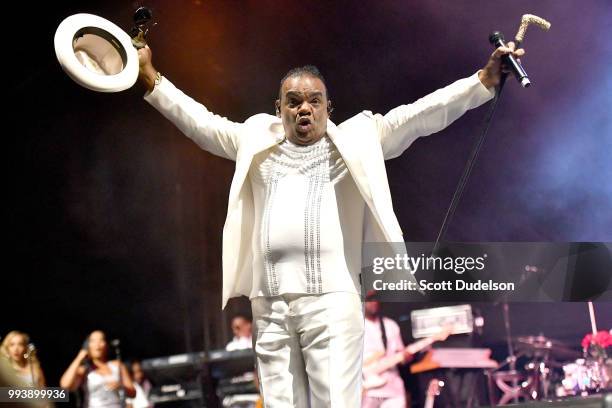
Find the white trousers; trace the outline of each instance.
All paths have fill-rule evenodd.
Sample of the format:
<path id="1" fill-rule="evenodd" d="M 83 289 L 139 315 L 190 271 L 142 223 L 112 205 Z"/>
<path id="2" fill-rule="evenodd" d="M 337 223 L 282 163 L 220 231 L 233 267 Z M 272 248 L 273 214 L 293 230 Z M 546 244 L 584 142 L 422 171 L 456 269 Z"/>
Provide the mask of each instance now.
<path id="1" fill-rule="evenodd" d="M 309 407 L 358 408 L 361 403 L 361 374 L 364 325 L 363 306 L 359 295 L 347 292 L 332 292 L 318 295 L 293 294 L 270 297 L 255 297 L 251 301 L 253 315 L 255 348 L 260 386 L 266 408 Z"/>

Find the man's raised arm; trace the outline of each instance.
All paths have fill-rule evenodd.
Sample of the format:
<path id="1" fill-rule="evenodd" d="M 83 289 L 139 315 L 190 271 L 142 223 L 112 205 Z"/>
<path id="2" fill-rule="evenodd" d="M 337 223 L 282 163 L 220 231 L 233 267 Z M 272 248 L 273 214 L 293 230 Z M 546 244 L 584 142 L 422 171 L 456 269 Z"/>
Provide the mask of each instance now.
<path id="1" fill-rule="evenodd" d="M 494 87 L 499 84 L 502 72 L 506 72 L 506 68 L 502 66 L 501 57 L 512 52 L 515 57 L 523 56 L 525 51 L 521 49 L 514 51 L 514 43 L 508 43 L 508 47 L 499 47 L 491 55 L 485 67 L 472 76 L 459 80 L 448 86 L 438 90 L 410 104 L 400 106 L 391 110 L 385 115 L 375 115 L 381 143 L 385 159 L 395 158 L 405 151 L 415 139 L 421 136 L 426 136 L 441 130 L 448 126 L 467 111 L 479 106 L 492 98 L 495 93 Z"/>
<path id="2" fill-rule="evenodd" d="M 208 111 L 205 107 L 188 96 L 178 89 L 168 80 L 162 77 L 152 64 L 152 54 L 151 49 L 147 46 L 138 50 L 140 67 L 139 72 L 139 78 L 147 90 L 145 100 L 151 104 L 184 133 L 203 149 L 213 154 L 235 161 L 244 125 L 232 121 Z"/>

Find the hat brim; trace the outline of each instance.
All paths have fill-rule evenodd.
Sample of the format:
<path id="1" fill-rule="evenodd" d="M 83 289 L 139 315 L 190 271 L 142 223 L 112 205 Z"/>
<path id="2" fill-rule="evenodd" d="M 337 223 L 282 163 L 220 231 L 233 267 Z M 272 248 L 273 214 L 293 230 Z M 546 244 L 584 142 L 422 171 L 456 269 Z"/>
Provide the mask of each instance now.
<path id="1" fill-rule="evenodd" d="M 121 28 L 109 21 L 96 15 L 82 13 L 70 16 L 61 22 L 55 34 L 54 41 L 56 56 L 64 71 L 76 82 L 83 87 L 100 92 L 118 92 L 130 88 L 137 80 L 139 67 L 137 50 L 133 47 L 130 37 Z M 88 68 L 78 59 L 74 49 L 75 40 L 86 34 L 94 34 L 101 43 L 107 42 L 107 48 L 117 53 L 121 59 L 117 73 L 108 74 Z"/>

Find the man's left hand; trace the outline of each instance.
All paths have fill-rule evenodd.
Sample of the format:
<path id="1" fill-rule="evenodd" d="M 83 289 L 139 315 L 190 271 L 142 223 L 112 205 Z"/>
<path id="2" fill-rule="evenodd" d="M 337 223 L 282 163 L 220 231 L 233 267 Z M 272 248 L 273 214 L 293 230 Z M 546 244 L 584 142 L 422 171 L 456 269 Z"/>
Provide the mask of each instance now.
<path id="1" fill-rule="evenodd" d="M 491 55 L 484 68 L 479 73 L 479 78 L 485 87 L 490 88 L 499 85 L 502 73 L 509 73 L 510 71 L 509 67 L 504 64 L 501 59 L 503 55 L 512 54 L 515 58 L 519 58 L 525 55 L 524 49 L 515 50 L 515 45 L 513 42 L 509 42 L 506 47 L 498 47 Z"/>

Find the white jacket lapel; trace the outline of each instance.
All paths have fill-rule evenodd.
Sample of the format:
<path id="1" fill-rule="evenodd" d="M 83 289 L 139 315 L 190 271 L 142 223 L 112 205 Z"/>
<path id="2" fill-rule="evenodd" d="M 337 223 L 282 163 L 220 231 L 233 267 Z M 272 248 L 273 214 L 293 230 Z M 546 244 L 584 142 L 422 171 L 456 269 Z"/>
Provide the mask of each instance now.
<path id="1" fill-rule="evenodd" d="M 330 138 L 338 150 L 344 161 L 357 186 L 365 201 L 370 205 L 372 204 L 372 195 L 367 175 L 364 170 L 362 162 L 357 147 L 351 143 L 349 137 L 340 129 L 330 121 L 328 121 L 327 130 L 327 134 Z"/>

